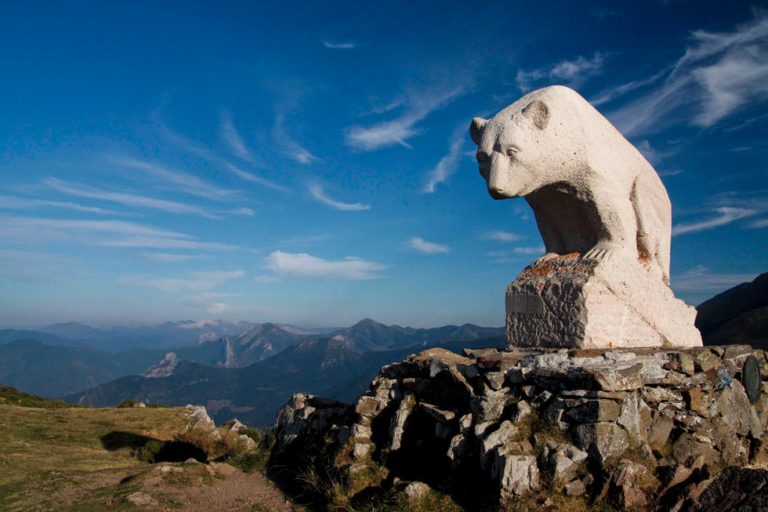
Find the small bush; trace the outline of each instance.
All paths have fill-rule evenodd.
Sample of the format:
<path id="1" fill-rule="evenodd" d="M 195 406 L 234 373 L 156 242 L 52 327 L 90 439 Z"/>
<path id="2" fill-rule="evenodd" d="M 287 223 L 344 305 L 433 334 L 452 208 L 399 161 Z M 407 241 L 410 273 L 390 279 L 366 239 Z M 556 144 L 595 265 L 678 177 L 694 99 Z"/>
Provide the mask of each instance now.
<path id="1" fill-rule="evenodd" d="M 157 462 L 157 456 L 163 448 L 165 443 L 161 441 L 157 440 L 150 440 L 145 444 L 137 450 L 137 458 L 145 462 L 153 463 Z"/>
<path id="2" fill-rule="evenodd" d="M 120 408 L 132 408 L 136 407 L 138 402 L 136 400 L 130 399 L 126 399 L 119 403 L 117 407 Z"/>

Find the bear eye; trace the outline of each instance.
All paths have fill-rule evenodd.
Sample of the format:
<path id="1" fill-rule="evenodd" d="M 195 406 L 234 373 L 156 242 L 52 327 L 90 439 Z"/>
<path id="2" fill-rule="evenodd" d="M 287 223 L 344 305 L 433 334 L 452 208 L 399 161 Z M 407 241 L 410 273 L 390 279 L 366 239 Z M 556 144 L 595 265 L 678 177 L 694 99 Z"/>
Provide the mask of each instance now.
<path id="1" fill-rule="evenodd" d="M 507 148 L 506 151 L 507 156 L 513 156 L 519 152 L 519 150 L 517 147 L 511 146 Z"/>

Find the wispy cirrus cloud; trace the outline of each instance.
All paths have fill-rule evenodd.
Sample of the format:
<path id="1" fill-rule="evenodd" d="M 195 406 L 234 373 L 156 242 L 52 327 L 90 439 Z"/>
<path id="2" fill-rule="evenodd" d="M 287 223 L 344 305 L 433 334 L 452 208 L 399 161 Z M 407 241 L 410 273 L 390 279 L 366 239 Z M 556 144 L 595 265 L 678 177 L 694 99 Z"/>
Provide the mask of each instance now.
<path id="1" fill-rule="evenodd" d="M 419 133 L 418 123 L 425 119 L 434 111 L 446 105 L 466 92 L 469 87 L 465 84 L 461 84 L 452 88 L 444 89 L 434 89 L 406 95 L 402 103 L 405 110 L 400 116 L 394 119 L 365 126 L 355 125 L 348 127 L 345 132 L 346 142 L 352 148 L 364 151 L 371 151 L 398 144 L 409 148 L 408 140 Z"/>
<path id="2" fill-rule="evenodd" d="M 539 256 L 545 254 L 545 249 L 543 245 L 538 245 L 534 246 L 521 246 L 515 247 L 510 250 L 501 250 L 491 251 L 487 253 L 493 263 L 501 264 L 506 263 L 520 262 L 523 256 L 529 257 L 534 256 Z"/>
<path id="3" fill-rule="evenodd" d="M 254 160 L 242 137 L 234 125 L 231 113 L 226 111 L 221 114 L 220 129 L 220 133 L 222 138 L 232 152 L 238 157 L 249 162 L 253 162 Z"/>
<path id="4" fill-rule="evenodd" d="M 220 217 L 205 208 L 169 200 L 160 199 L 134 194 L 106 190 L 80 184 L 69 183 L 54 177 L 43 178 L 42 182 L 50 188 L 59 192 L 74 196 L 112 202 L 133 207 L 154 209 L 171 213 L 196 215 L 213 219 Z"/>
<path id="5" fill-rule="evenodd" d="M 466 126 L 459 129 L 455 130 L 451 139 L 448 153 L 442 157 L 435 167 L 428 173 L 428 180 L 423 190 L 424 192 L 429 193 L 435 192 L 437 185 L 446 181 L 455 171 L 458 166 L 462 156 L 462 152 L 466 135 Z"/>
<path id="6" fill-rule="evenodd" d="M 214 270 L 216 271 L 194 272 L 182 277 L 170 277 L 150 275 L 135 275 L 123 276 L 118 280 L 123 284 L 152 288 L 168 293 L 172 293 L 202 291 L 210 290 L 234 280 L 242 278 L 245 274 L 243 270 L 225 271 Z"/>
<path id="7" fill-rule="evenodd" d="M 512 249 L 515 254 L 524 255 L 542 255 L 545 253 L 545 249 L 543 245 L 539 245 L 535 246 L 524 246 L 516 247 Z"/>
<path id="8" fill-rule="evenodd" d="M 665 74 L 669 72 L 669 69 L 665 69 L 647 78 L 635 80 L 607 89 L 599 93 L 594 97 L 589 100 L 591 104 L 597 107 L 610 102 L 623 96 L 631 92 L 655 83 L 659 81 Z"/>
<path id="9" fill-rule="evenodd" d="M 572 60 L 563 60 L 558 62 L 550 67 L 539 68 L 528 71 L 521 69 L 516 74 L 515 81 L 520 91 L 527 92 L 546 81 L 547 85 L 555 83 L 564 84 L 577 88 L 590 78 L 602 73 L 605 56 L 600 52 L 595 52 L 591 58 L 580 56 Z"/>
<path id="10" fill-rule="evenodd" d="M 167 184 L 173 186 L 175 190 L 179 190 L 188 194 L 208 199 L 220 201 L 229 201 L 235 198 L 239 195 L 239 191 L 224 188 L 214 185 L 186 172 L 170 168 L 163 165 L 133 158 L 112 158 L 113 162 L 124 167 L 143 171 L 163 181 Z"/>
<path id="11" fill-rule="evenodd" d="M 166 263 L 173 263 L 200 259 L 206 257 L 202 254 L 184 254 L 174 253 L 154 252 L 152 253 L 143 253 L 142 256 L 151 261 Z"/>
<path id="12" fill-rule="evenodd" d="M 116 214 L 114 211 L 98 207 L 83 205 L 77 203 L 14 196 L 0 195 L 0 209 L 19 210 L 34 209 L 48 207 L 58 208 L 88 213 L 107 214 Z"/>
<path id="13" fill-rule="evenodd" d="M 358 258 L 350 257 L 339 260 L 327 260 L 305 253 L 290 253 L 279 251 L 275 251 L 268 256 L 265 262 L 268 269 L 278 276 L 289 278 L 314 278 L 352 280 L 364 280 L 381 278 L 380 272 L 386 268 L 384 265 Z"/>
<path id="14" fill-rule="evenodd" d="M 698 265 L 680 274 L 672 276 L 671 283 L 672 288 L 677 292 L 689 297 L 692 302 L 697 303 L 710 297 L 715 294 L 723 291 L 739 284 L 751 281 L 758 275 L 755 273 L 729 273 L 713 272 L 704 265 Z"/>
<path id="15" fill-rule="evenodd" d="M 359 203 L 348 203 L 339 201 L 332 198 L 327 194 L 322 186 L 316 183 L 314 184 L 309 184 L 307 188 L 311 196 L 318 201 L 335 209 L 345 211 L 357 211 L 370 210 L 371 206 L 369 204 Z"/>
<path id="16" fill-rule="evenodd" d="M 434 254 L 441 254 L 450 252 L 450 248 L 446 245 L 436 243 L 427 241 L 420 237 L 414 236 L 409 239 L 408 243 L 411 248 L 416 251 L 425 254 L 433 255 Z"/>
<path id="17" fill-rule="evenodd" d="M 494 230 L 486 232 L 482 236 L 482 238 L 489 240 L 506 243 L 513 242 L 520 240 L 520 236 L 513 233 L 499 230 Z"/>
<path id="18" fill-rule="evenodd" d="M 289 108 L 281 104 L 276 110 L 273 131 L 273 137 L 280 148 L 283 155 L 303 165 L 308 165 L 320 159 L 312 153 L 292 136 L 286 127 L 286 122 Z"/>
<path id="19" fill-rule="evenodd" d="M 169 142 L 199 158 L 203 159 L 221 168 L 225 169 L 235 176 L 250 183 L 259 184 L 276 190 L 287 191 L 288 189 L 250 170 L 245 170 L 231 162 L 214 151 L 190 140 L 186 137 L 172 130 L 165 125 L 161 125 L 160 129 L 161 133 Z M 255 168 L 264 169 L 267 165 L 252 154 L 243 143 L 244 152 L 239 152 L 248 156 L 244 159 L 248 165 Z M 243 141 L 239 134 L 236 130 L 228 136 L 232 139 L 228 142 L 235 148 L 239 147 L 238 140 Z M 223 121 L 224 133 L 230 133 Z M 232 149 L 237 153 L 238 149 Z"/>
<path id="20" fill-rule="evenodd" d="M 626 136 L 636 136 L 658 131 L 669 123 L 682 121 L 694 126 L 706 128 L 714 125 L 747 105 L 768 99 L 768 15 L 760 13 L 751 22 L 738 26 L 734 31 L 717 33 L 700 30 L 691 34 L 691 44 L 680 59 L 674 64 L 661 85 L 645 95 L 610 113 L 609 117 Z"/>
<path id="21" fill-rule="evenodd" d="M 272 181 L 250 172 L 246 171 L 235 165 L 230 163 L 226 163 L 225 166 L 231 173 L 246 181 L 253 183 L 262 185 L 275 190 L 286 192 L 290 190 L 286 187 L 278 184 Z"/>
<path id="22" fill-rule="evenodd" d="M 324 46 L 329 49 L 342 49 L 346 50 L 358 48 L 359 44 L 358 43 L 350 42 L 337 42 L 323 41 Z"/>
<path id="23" fill-rule="evenodd" d="M 232 250 L 234 246 L 212 242 L 203 242 L 187 234 L 153 227 L 131 222 L 108 220 L 56 219 L 33 217 L 0 216 L 0 237 L 8 241 L 34 243 L 47 243 L 52 241 L 114 247 L 167 249 Z"/>
<path id="24" fill-rule="evenodd" d="M 673 226 L 672 233 L 673 236 L 689 233 L 705 231 L 729 224 L 741 219 L 747 218 L 760 213 L 760 210 L 749 208 L 745 208 L 730 206 L 723 206 L 712 209 L 712 216 L 706 219 L 698 221 L 685 223 L 680 223 Z"/>

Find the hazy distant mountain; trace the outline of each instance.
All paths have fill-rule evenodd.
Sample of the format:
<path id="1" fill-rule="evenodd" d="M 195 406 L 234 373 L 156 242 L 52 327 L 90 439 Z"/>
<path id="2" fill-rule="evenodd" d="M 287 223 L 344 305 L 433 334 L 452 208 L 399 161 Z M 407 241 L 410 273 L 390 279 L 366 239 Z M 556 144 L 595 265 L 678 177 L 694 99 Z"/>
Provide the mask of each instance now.
<path id="1" fill-rule="evenodd" d="M 103 331 L 79 322 L 67 322 L 49 325 L 42 328 L 41 330 L 47 333 L 51 333 L 63 338 L 74 340 L 99 340 L 103 339 Z"/>
<path id="2" fill-rule="evenodd" d="M 12 386 L 24 391 L 51 397 L 58 397 L 75 392 L 80 392 L 100 384 L 128 375 L 145 372 L 150 367 L 159 363 L 166 356 L 166 351 L 158 349 L 134 349 L 116 353 L 98 349 L 88 346 L 69 346 L 49 344 L 36 339 L 17 339 L 0 345 L 0 383 Z M 175 348 L 173 356 L 204 365 L 214 366 L 226 360 L 226 344 L 222 341 L 198 345 Z M 9 338 L 16 338 L 8 334 Z"/>
<path id="3" fill-rule="evenodd" d="M 386 351 L 361 352 L 354 342 L 336 338 L 323 337 L 304 340 L 269 358 L 244 368 L 214 368 L 181 361 L 170 376 L 165 378 L 125 377 L 96 387 L 82 394 L 70 396 L 68 400 L 98 406 L 114 405 L 125 399 L 132 399 L 174 405 L 197 403 L 205 405 L 218 422 L 235 417 L 252 426 L 270 426 L 277 410 L 293 392 L 307 392 L 335 398 L 350 400 L 361 393 L 383 365 L 403 359 L 410 353 L 421 351 L 423 347 L 415 346 Z M 470 341 L 456 341 L 438 344 L 457 351 L 465 347 L 504 346 L 504 337 Z"/>
<path id="4" fill-rule="evenodd" d="M 226 356 L 220 365 L 230 368 L 244 367 L 272 356 L 280 352 L 301 340 L 307 338 L 312 333 L 288 326 L 281 326 L 271 323 L 256 324 L 256 326 L 236 336 L 230 336 L 223 339 L 226 345 Z"/>
<path id="5" fill-rule="evenodd" d="M 81 346 L 84 342 L 63 338 L 54 334 L 40 331 L 9 329 L 0 329 L 0 345 L 19 340 L 28 340 L 32 339 L 37 340 L 54 345 L 77 346 Z"/>
<path id="6" fill-rule="evenodd" d="M 253 322 L 230 322 L 219 320 L 207 320 L 195 321 L 168 322 L 151 326 L 97 328 L 77 322 L 60 323 L 44 327 L 41 331 L 59 336 L 61 338 L 78 341 L 101 349 L 116 352 L 134 348 L 168 349 L 174 347 L 203 343 L 217 340 L 225 336 L 237 335 L 255 326 Z M 38 335 L 33 337 L 41 339 Z"/>
<path id="7" fill-rule="evenodd" d="M 768 273 L 763 273 L 751 282 L 738 285 L 706 301 L 698 306 L 696 325 L 700 330 L 706 344 L 722 344 L 745 343 L 761 348 L 768 348 Z"/>
<path id="8" fill-rule="evenodd" d="M 386 350 L 417 345 L 427 346 L 439 342 L 458 340 L 471 340 L 491 337 L 503 334 L 503 328 L 491 328 L 481 327 L 471 324 L 465 324 L 461 326 L 450 325 L 436 328 L 420 329 L 395 325 L 387 326 L 367 318 L 352 326 L 336 331 L 329 335 L 334 339 L 352 342 L 361 351 L 367 351 Z"/>
<path id="9" fill-rule="evenodd" d="M 45 344 L 38 340 L 19 340 L 0 345 L 0 383 L 12 386 L 23 391 L 50 397 L 56 397 L 71 393 L 88 389 L 94 386 L 123 376 L 141 372 L 159 359 L 159 353 L 151 351 L 128 351 L 117 356 L 111 353 L 90 348 L 58 346 Z"/>

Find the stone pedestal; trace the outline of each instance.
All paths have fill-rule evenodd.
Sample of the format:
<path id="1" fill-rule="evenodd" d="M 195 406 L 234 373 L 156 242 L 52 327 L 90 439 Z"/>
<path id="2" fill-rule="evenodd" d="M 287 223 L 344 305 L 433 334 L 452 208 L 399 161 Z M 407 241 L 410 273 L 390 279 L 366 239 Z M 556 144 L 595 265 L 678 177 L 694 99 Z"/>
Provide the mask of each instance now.
<path id="1" fill-rule="evenodd" d="M 655 347 L 693 347 L 702 345 L 700 332 L 694 327 L 696 310 L 676 297 L 657 271 L 621 254 L 612 254 L 602 260 L 586 259 L 576 253 L 535 262 L 525 269 L 514 282 L 508 286 L 506 296 L 508 347 L 589 348 Z"/>
<path id="2" fill-rule="evenodd" d="M 500 502 L 520 510 L 547 497 L 554 497 L 566 508 L 570 500 L 606 501 L 623 510 L 723 510 L 698 506 L 697 499 L 727 466 L 764 465 L 768 459 L 768 360 L 765 352 L 742 345 L 680 349 L 645 348 L 628 350 L 518 349 L 502 352 L 495 349 L 465 350 L 465 357 L 435 347 L 383 368 L 355 406 L 300 396 L 285 405 L 278 416 L 275 430 L 277 443 L 270 463 L 277 467 L 294 467 L 304 454 L 313 453 L 315 475 L 331 475 L 333 482 L 344 482 L 349 496 L 360 495 L 368 504 L 374 492 L 398 492 L 397 482 L 419 481 L 450 495 L 468 509 L 491 509 Z"/>

